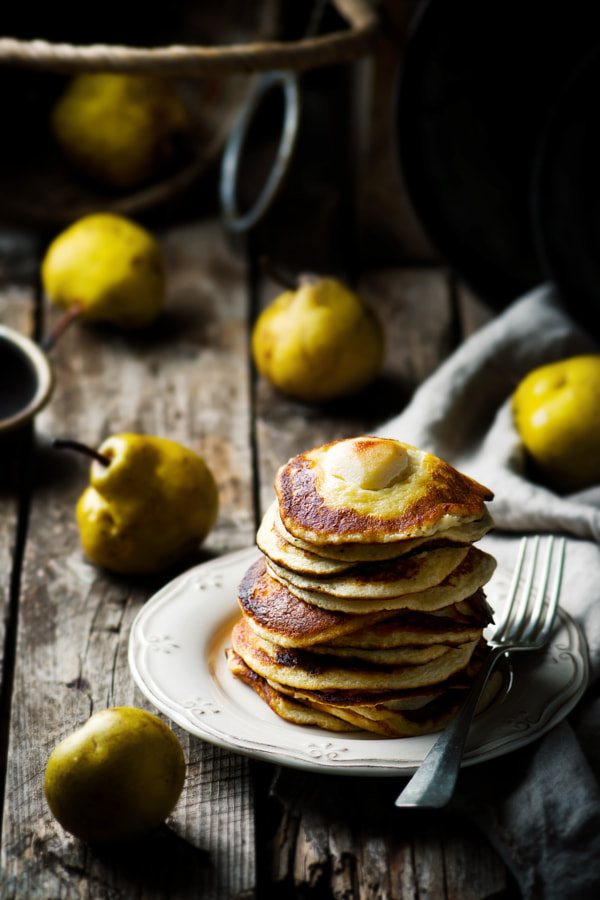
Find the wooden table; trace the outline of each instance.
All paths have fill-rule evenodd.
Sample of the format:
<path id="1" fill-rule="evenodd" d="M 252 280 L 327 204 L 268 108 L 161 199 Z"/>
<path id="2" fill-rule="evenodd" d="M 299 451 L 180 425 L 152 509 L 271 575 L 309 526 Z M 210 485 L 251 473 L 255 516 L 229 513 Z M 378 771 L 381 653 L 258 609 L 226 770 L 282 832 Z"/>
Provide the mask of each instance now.
<path id="1" fill-rule="evenodd" d="M 284 769 L 213 746 L 174 725 L 187 759 L 187 779 L 182 797 L 167 824 L 142 841 L 118 847 L 91 847 L 65 833 L 52 817 L 43 797 L 43 771 L 52 748 L 96 711 L 115 704 L 153 709 L 133 682 L 126 658 L 132 619 L 163 580 L 115 577 L 90 565 L 80 547 L 73 506 L 88 480 L 88 461 L 52 448 L 52 438 L 69 437 L 97 446 L 107 435 L 127 430 L 167 436 L 201 452 L 217 478 L 220 494 L 220 515 L 198 561 L 252 546 L 259 518 L 272 498 L 275 469 L 293 454 L 332 439 L 372 432 L 380 421 L 402 410 L 415 388 L 468 332 L 490 315 L 440 266 L 377 269 L 360 274 L 360 287 L 386 323 L 387 359 L 383 376 L 366 394 L 328 408 L 313 408 L 287 400 L 255 375 L 249 362 L 248 335 L 257 309 L 278 291 L 228 240 L 217 218 L 207 217 L 155 225 L 168 264 L 168 307 L 159 324 L 143 333 L 125 334 L 107 327 L 71 326 L 50 353 L 57 381 L 54 395 L 34 426 L 2 440 L 0 463 L 0 585 L 2 676 L 2 816 L 0 897 L 23 900 L 38 898 L 266 898 L 459 898 L 465 900 L 519 896 L 502 863 L 483 838 L 466 822 L 446 814 L 427 815 L 394 809 L 390 779 L 349 779 Z M 6 227 L 1 231 L 0 320 L 30 334 L 45 332 L 58 317 L 37 290 L 39 260 L 48 236 Z"/>

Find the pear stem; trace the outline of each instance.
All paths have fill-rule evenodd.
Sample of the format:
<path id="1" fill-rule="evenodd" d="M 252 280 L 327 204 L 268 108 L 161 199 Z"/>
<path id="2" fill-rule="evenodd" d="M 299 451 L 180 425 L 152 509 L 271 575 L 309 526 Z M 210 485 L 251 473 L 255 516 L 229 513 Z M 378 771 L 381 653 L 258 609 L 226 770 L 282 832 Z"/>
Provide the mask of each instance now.
<path id="1" fill-rule="evenodd" d="M 108 457 L 100 453 L 87 445 L 77 441 L 69 439 L 53 439 L 53 447 L 60 449 L 71 449 L 82 453 L 90 457 L 105 467 L 109 466 L 111 461 Z"/>
<path id="2" fill-rule="evenodd" d="M 49 351 L 64 332 L 81 314 L 84 308 L 83 303 L 79 302 L 71 307 L 60 317 L 55 325 L 46 335 L 41 342 L 41 348 L 45 351 Z"/>

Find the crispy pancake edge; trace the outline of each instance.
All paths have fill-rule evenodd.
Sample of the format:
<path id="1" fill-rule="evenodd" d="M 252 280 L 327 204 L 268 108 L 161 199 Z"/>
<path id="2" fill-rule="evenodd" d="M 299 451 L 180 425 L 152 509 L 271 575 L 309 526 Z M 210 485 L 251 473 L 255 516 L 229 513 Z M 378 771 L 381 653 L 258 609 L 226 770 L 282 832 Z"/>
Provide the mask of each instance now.
<path id="1" fill-rule="evenodd" d="M 467 522 L 482 518 L 485 501 L 493 499 L 493 492 L 432 454 L 424 453 L 407 444 L 401 446 L 422 455 L 428 470 L 427 487 L 396 515 L 382 516 L 357 513 L 354 509 L 346 507 L 335 508 L 329 505 L 319 493 L 318 484 L 319 471 L 316 462 L 317 456 L 340 442 L 336 441 L 295 456 L 279 469 L 275 481 L 279 512 L 284 526 L 292 534 L 317 544 L 353 542 L 366 543 L 378 543 L 432 534 L 444 516 L 456 516 Z M 378 438 L 366 436 L 363 440 L 366 447 Z"/>
<path id="2" fill-rule="evenodd" d="M 266 678 L 294 687 L 314 689 L 362 689 L 381 690 L 382 682 L 389 689 L 418 687 L 444 680 L 467 665 L 477 645 L 476 641 L 452 648 L 442 657 L 421 665 L 407 666 L 375 666 L 370 669 L 367 665 L 341 666 L 338 660 L 332 661 L 326 657 L 317 659 L 307 651 L 273 645 L 271 654 L 256 646 L 256 639 L 243 617 L 235 625 L 232 632 L 232 648 L 246 663 L 251 669 Z"/>

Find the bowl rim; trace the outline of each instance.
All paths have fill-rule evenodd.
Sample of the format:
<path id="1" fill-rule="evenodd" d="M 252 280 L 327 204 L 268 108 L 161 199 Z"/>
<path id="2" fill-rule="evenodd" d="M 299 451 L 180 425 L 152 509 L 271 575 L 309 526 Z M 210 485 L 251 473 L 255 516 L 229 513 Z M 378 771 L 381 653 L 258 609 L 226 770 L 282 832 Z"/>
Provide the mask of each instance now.
<path id="1" fill-rule="evenodd" d="M 32 419 L 50 399 L 54 385 L 54 377 L 50 363 L 46 355 L 34 341 L 16 330 L 0 323 L 0 337 L 20 350 L 32 366 L 36 380 L 36 390 L 29 401 L 23 408 L 12 415 L 5 418 L 0 418 L 0 433 L 10 431 L 22 426 Z"/>

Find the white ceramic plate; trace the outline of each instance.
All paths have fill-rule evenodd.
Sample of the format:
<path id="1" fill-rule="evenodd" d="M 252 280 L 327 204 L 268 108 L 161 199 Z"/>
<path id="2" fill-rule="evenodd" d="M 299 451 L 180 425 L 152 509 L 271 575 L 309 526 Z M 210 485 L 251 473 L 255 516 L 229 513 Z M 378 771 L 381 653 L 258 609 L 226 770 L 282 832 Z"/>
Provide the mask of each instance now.
<path id="1" fill-rule="evenodd" d="M 435 741 L 435 735 L 406 739 L 388 738 L 366 733 L 333 733 L 315 727 L 294 725 L 279 718 L 247 685 L 232 676 L 227 667 L 225 655 L 231 628 L 239 614 L 236 590 L 247 568 L 258 558 L 259 550 L 252 548 L 218 558 L 187 571 L 165 586 L 144 605 L 132 625 L 129 647 L 129 664 L 136 683 L 155 707 L 192 734 L 225 748 L 274 763 L 310 770 L 363 775 L 409 775 L 416 770 Z M 467 766 L 507 753 L 538 738 L 571 710 L 585 690 L 588 674 L 587 654 L 584 638 L 574 621 L 561 609 L 559 626 L 549 647 L 543 655 L 521 654 L 514 659 L 512 681 L 500 700 L 474 721 L 463 762 Z M 499 585 L 508 578 L 501 570 L 492 579 Z"/>

